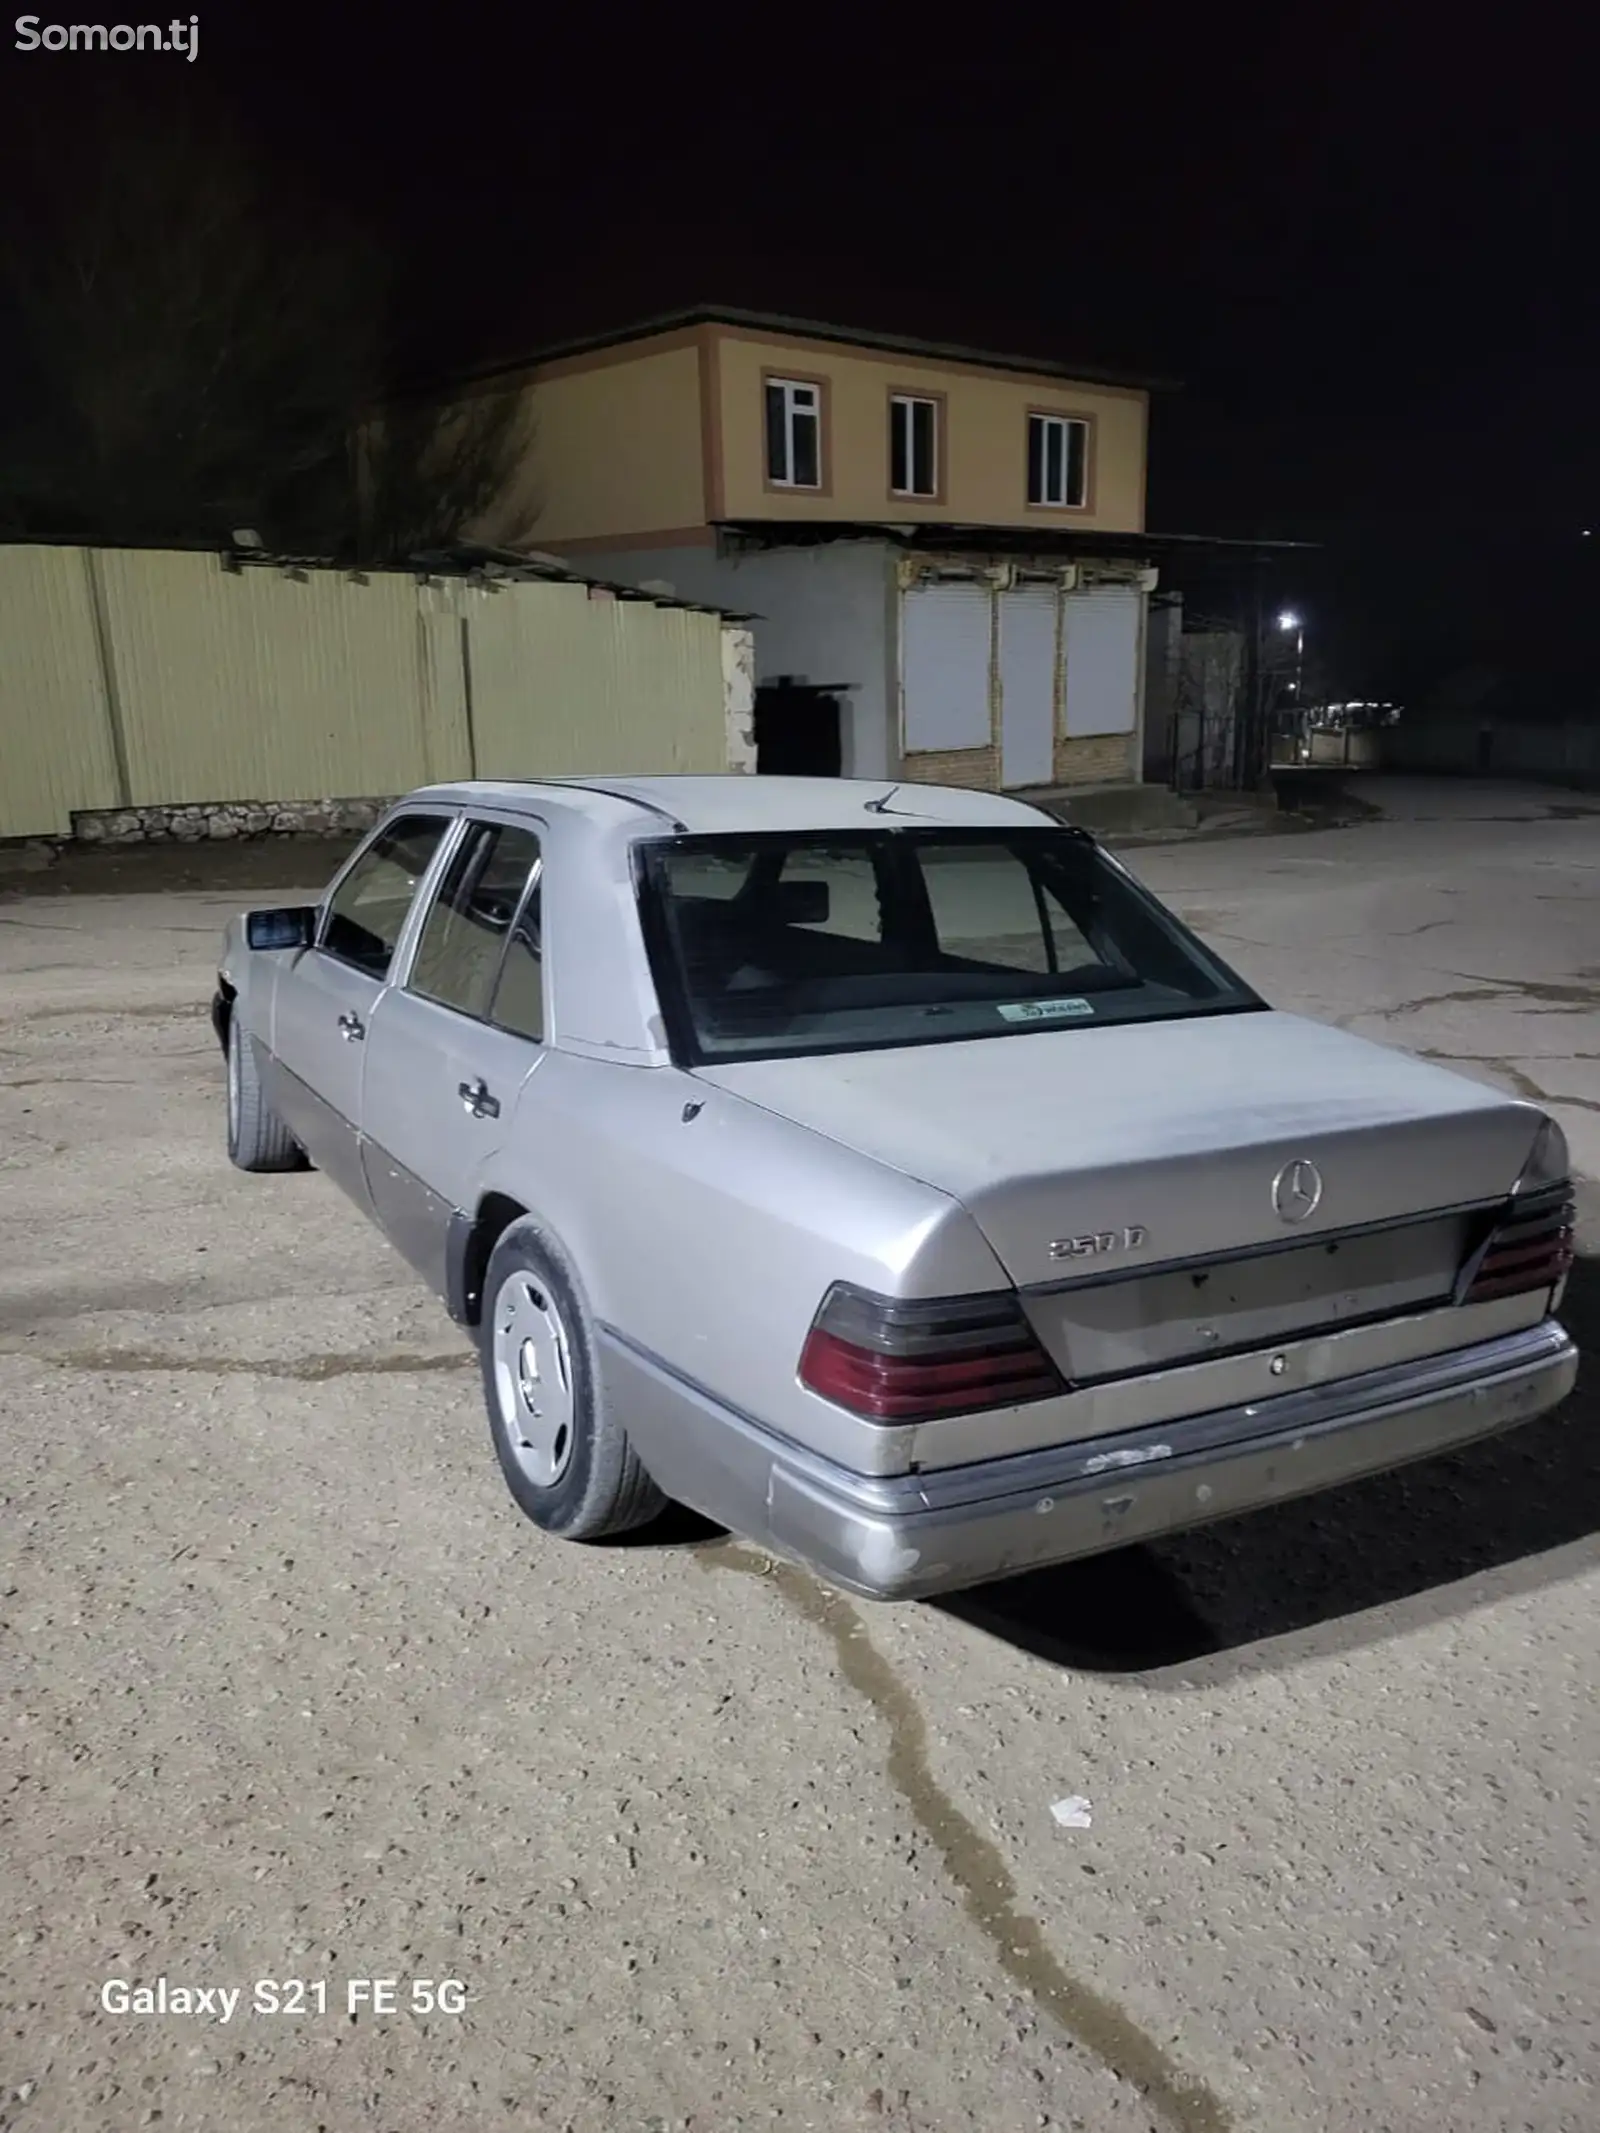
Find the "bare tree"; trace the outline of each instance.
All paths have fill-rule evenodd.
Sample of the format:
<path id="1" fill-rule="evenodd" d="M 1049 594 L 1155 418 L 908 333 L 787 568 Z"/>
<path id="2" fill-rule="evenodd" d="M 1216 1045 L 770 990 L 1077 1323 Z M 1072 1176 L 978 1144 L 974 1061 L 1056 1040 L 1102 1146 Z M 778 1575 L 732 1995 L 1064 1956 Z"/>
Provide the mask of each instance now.
<path id="1" fill-rule="evenodd" d="M 1248 692 L 1249 664 L 1248 634 L 1227 620 L 1188 616 L 1180 639 L 1176 692 L 1176 767 L 1181 784 L 1193 789 L 1210 789 L 1232 784 L 1239 778 L 1238 747 Z"/>
<path id="2" fill-rule="evenodd" d="M 362 424 L 356 444 L 359 527 L 356 552 L 362 561 L 382 561 L 434 553 L 470 536 L 504 547 L 525 546 L 537 520 L 537 499 L 530 480 L 535 427 L 526 390 L 511 387 L 477 392 L 443 404 L 434 396 L 397 398 Z"/>
<path id="3" fill-rule="evenodd" d="M 345 438 L 351 409 L 378 359 L 374 263 L 324 216 L 307 215 L 275 187 L 217 113 L 194 98 L 153 115 L 112 90 L 92 100 L 100 122 L 64 155 L 54 141 L 23 137 L 10 144 L 36 207 L 27 223 L 14 223 L 4 263 L 34 373 L 36 418 L 9 463 L 10 517 L 31 531 L 125 542 L 211 542 L 248 523 L 279 544 L 302 536 L 347 482 Z"/>
<path id="4" fill-rule="evenodd" d="M 261 163 L 223 110 L 208 105 L 187 85 L 167 110 L 133 102 L 112 83 L 88 105 L 84 140 L 64 145 L 52 132 L 13 133 L 3 149 L 13 196 L 38 203 L 26 223 L 15 218 L 0 260 L 25 343 L 27 420 L 0 452 L 0 525 L 15 535 L 134 544 L 212 545 L 249 526 L 277 551 L 399 559 L 417 545 L 446 545 L 511 481 L 516 457 L 514 412 L 486 404 L 467 421 L 442 424 L 408 411 L 384 426 L 366 541 L 358 525 L 355 439 L 361 410 L 381 401 L 387 348 L 388 262 L 368 234 Z"/>

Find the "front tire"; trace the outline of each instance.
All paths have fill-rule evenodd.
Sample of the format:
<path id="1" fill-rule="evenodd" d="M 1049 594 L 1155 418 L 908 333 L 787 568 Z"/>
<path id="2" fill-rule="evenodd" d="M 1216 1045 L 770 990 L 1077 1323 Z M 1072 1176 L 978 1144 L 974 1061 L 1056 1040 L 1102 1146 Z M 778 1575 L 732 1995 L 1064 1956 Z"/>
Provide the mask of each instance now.
<path id="1" fill-rule="evenodd" d="M 229 1158 L 239 1169 L 253 1173 L 288 1172 L 306 1167 L 304 1154 L 264 1095 L 254 1054 L 235 1011 L 229 1018 L 227 1040 L 227 1142 Z"/>
<path id="2" fill-rule="evenodd" d="M 485 1301 L 479 1332 L 485 1396 L 495 1450 L 511 1495 L 529 1518 L 547 1533 L 575 1541 L 593 1541 L 647 1524 L 664 1510 L 666 1499 L 648 1474 L 600 1391 L 588 1324 L 571 1279 L 533 1221 L 524 1218 L 508 1227 L 491 1255 L 484 1286 Z"/>

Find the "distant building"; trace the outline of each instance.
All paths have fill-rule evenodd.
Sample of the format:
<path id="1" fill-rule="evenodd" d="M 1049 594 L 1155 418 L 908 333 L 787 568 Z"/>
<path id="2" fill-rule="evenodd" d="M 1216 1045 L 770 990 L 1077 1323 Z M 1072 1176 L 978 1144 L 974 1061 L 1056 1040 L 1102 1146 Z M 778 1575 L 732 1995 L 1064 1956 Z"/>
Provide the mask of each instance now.
<path id="1" fill-rule="evenodd" d="M 1128 783 L 1141 778 L 1147 603 L 1158 576 L 1144 525 L 1150 381 L 733 310 L 694 310 L 539 354 L 468 383 L 465 391 L 533 394 L 533 443 L 522 479 L 475 531 L 489 540 L 536 509 L 535 545 L 608 579 L 750 614 L 756 643 L 756 736 L 762 768 L 1012 787 Z"/>
<path id="2" fill-rule="evenodd" d="M 1410 771 L 1555 780 L 1585 786 L 1600 786 L 1600 718 L 1588 703 L 1565 700 L 1566 691 L 1486 667 L 1461 669 L 1380 737 L 1385 766 Z"/>

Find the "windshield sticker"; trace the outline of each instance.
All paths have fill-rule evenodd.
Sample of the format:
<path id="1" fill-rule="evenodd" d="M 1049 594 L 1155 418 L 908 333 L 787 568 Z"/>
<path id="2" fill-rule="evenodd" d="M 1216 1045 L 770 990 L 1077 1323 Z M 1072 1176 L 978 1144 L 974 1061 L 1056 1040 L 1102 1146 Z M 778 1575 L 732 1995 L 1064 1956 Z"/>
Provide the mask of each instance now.
<path id="1" fill-rule="evenodd" d="M 998 1013 L 1008 1021 L 1024 1023 L 1062 1019 L 1075 1019 L 1092 1016 L 1095 1010 L 1089 1000 L 1079 997 L 1004 1004 L 998 1007 Z"/>

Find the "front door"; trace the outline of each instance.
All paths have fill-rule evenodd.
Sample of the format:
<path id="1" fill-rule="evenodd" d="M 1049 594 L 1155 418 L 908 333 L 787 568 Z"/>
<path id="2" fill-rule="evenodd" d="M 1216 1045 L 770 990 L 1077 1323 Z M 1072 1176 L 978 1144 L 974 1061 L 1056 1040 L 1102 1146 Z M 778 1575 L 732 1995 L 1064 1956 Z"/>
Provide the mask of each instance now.
<path id="1" fill-rule="evenodd" d="M 336 881 L 320 915 L 316 945 L 299 953 L 280 974 L 275 988 L 270 1038 L 269 1099 L 316 1165 L 363 1207 L 370 1206 L 358 1147 L 366 1040 L 412 905 L 449 825 L 447 816 L 404 815 L 382 829 Z"/>
<path id="2" fill-rule="evenodd" d="M 544 1025 L 540 917 L 540 845 L 532 826 L 476 820 L 467 824 L 423 916 L 403 981 L 385 990 L 375 1009 L 367 1042 L 362 1107 L 363 1168 L 374 1211 L 395 1245 L 440 1294 L 447 1293 L 447 1244 L 452 1214 L 475 1211 L 494 1154 L 510 1126 L 521 1087 L 540 1060 Z"/>
<path id="3" fill-rule="evenodd" d="M 841 714 L 838 697 L 819 688 L 788 683 L 757 686 L 754 697 L 754 734 L 757 752 L 757 769 L 761 774 L 836 777 L 842 772 Z"/>

